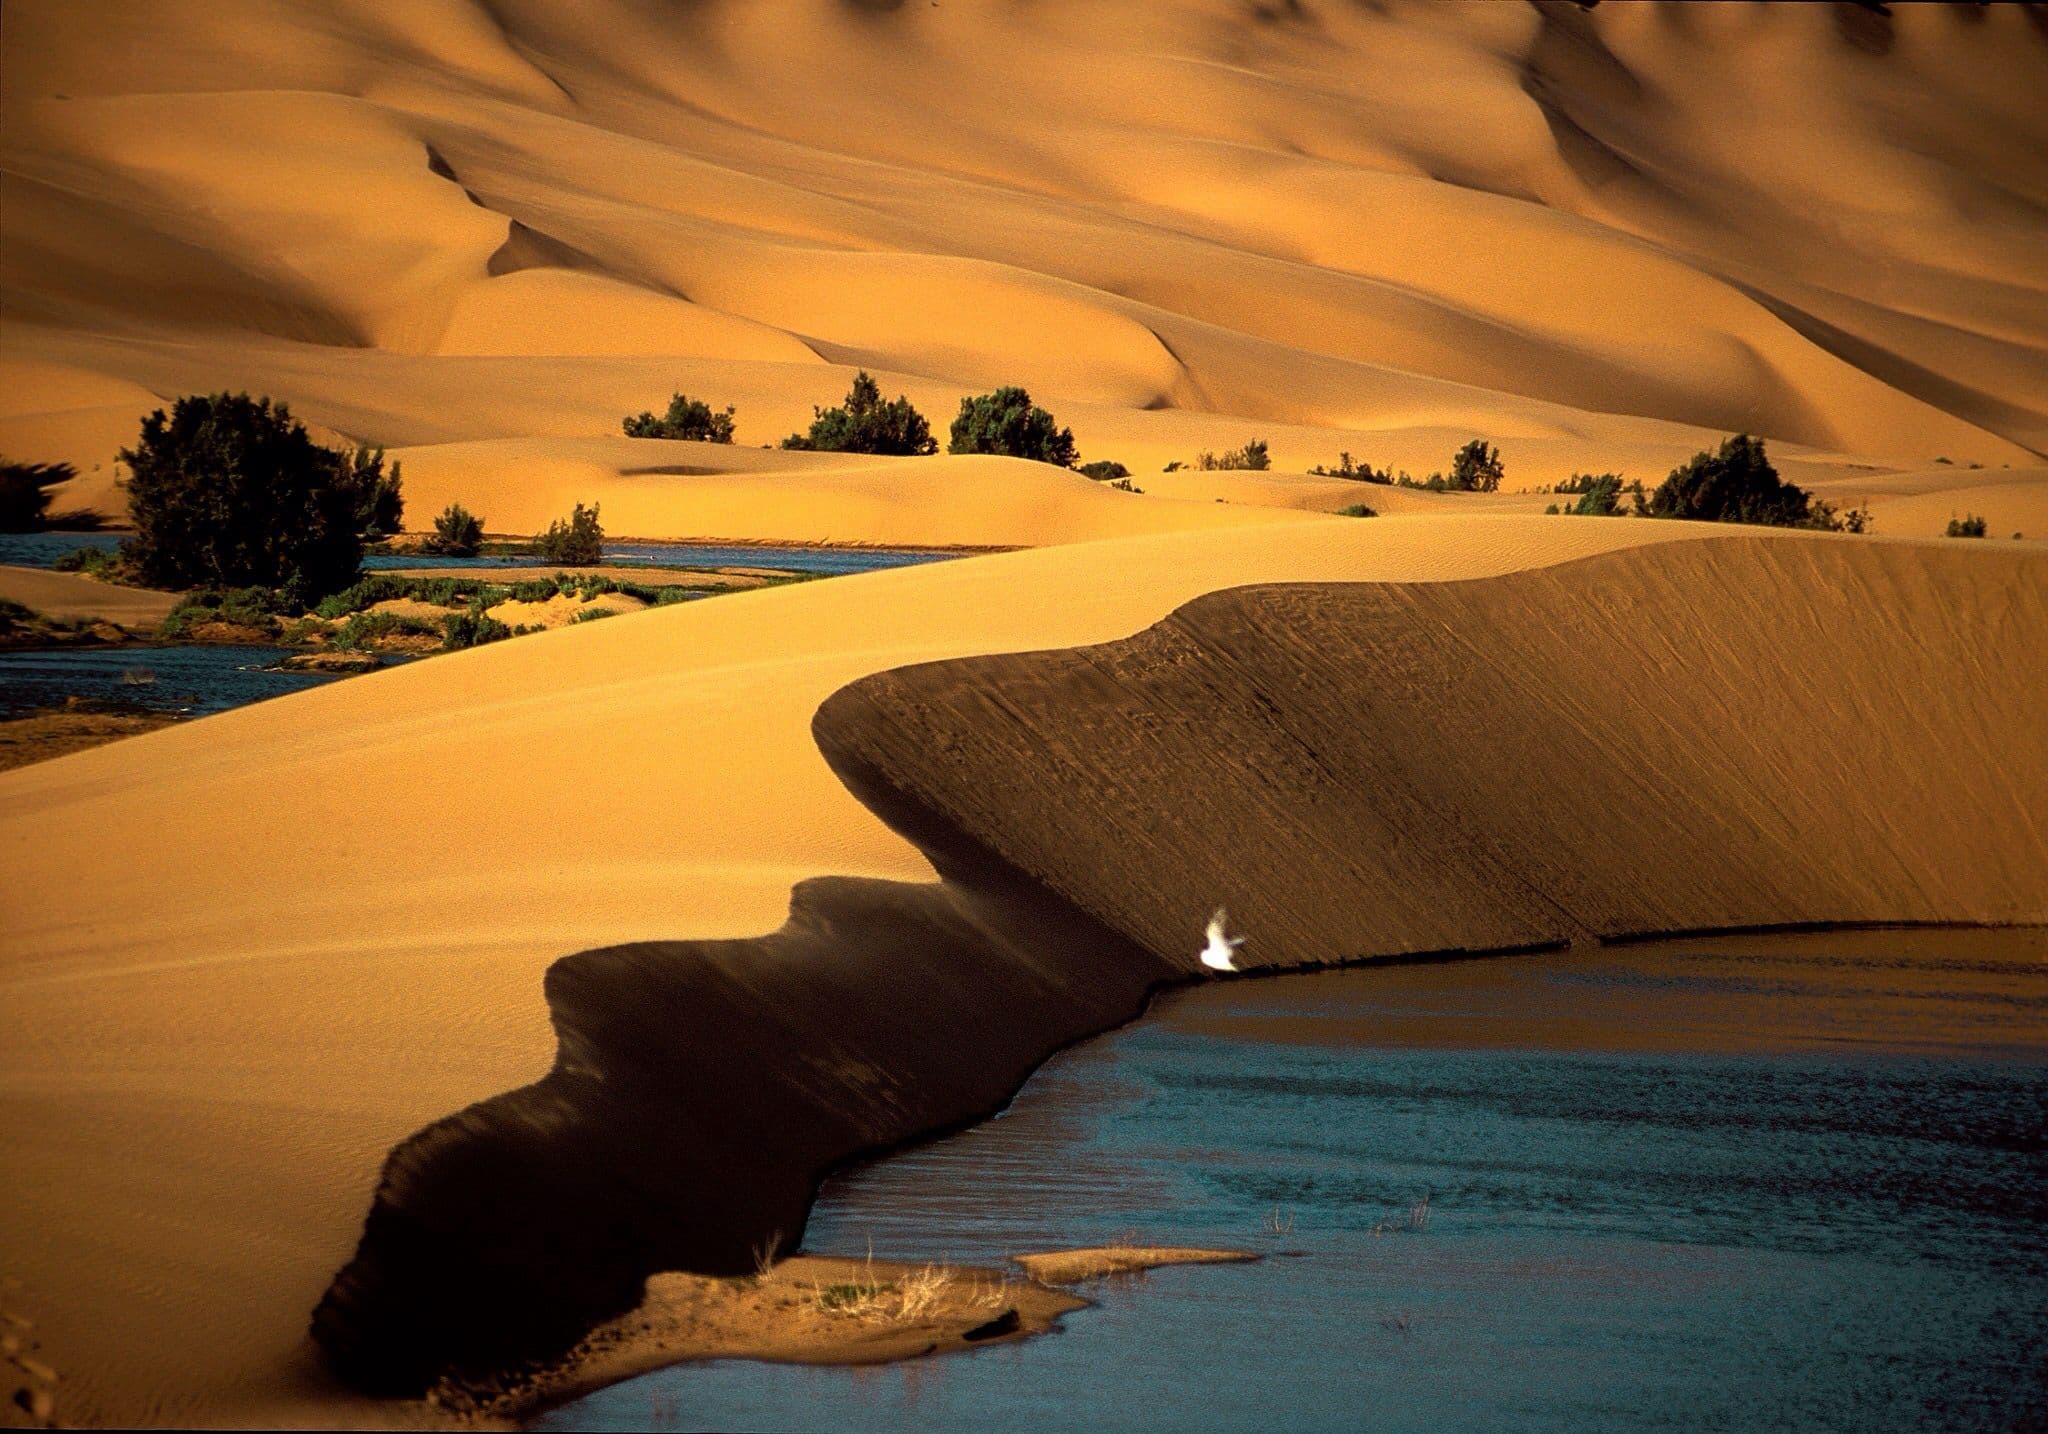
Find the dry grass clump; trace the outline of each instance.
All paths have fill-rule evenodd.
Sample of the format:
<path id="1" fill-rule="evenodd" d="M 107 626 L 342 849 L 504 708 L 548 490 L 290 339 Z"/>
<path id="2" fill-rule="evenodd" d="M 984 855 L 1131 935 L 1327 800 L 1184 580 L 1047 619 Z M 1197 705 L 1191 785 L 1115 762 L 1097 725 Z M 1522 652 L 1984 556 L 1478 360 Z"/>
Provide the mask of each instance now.
<path id="1" fill-rule="evenodd" d="M 889 1282 L 876 1278 L 871 1252 L 857 1279 L 810 1286 L 811 1301 L 819 1310 L 852 1318 L 904 1324 L 937 1319 L 952 1320 L 994 1312 L 1004 1304 L 1004 1280 L 983 1273 L 965 1274 L 948 1263 L 928 1263 Z"/>

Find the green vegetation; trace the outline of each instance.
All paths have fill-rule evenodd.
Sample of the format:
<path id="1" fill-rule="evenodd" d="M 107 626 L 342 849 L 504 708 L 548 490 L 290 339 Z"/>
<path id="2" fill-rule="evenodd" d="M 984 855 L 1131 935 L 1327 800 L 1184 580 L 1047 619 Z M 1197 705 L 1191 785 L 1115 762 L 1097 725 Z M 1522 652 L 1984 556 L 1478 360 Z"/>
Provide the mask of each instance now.
<path id="1" fill-rule="evenodd" d="M 426 544 L 427 551 L 452 557 L 473 557 L 480 551 L 483 537 L 483 521 L 459 503 L 452 503 L 435 520 L 435 534 Z"/>
<path id="2" fill-rule="evenodd" d="M 192 637 L 194 629 L 207 624 L 221 624 L 253 630 L 261 636 L 271 636 L 279 629 L 279 614 L 285 608 L 277 590 L 254 586 L 237 589 L 206 589 L 189 594 L 159 625 L 158 636 L 176 639 Z"/>
<path id="3" fill-rule="evenodd" d="M 1337 515 L 1342 516 L 1364 518 L 1379 516 L 1376 510 L 1364 504 L 1353 504 L 1337 510 Z"/>
<path id="4" fill-rule="evenodd" d="M 1338 467 L 1328 468 L 1319 464 L 1308 470 L 1315 475 L 1380 484 L 1393 484 L 1394 474 L 1391 468 L 1374 470 L 1369 463 L 1355 464 L 1352 455 L 1347 451 L 1340 451 Z"/>
<path id="5" fill-rule="evenodd" d="M 1653 517 L 1813 528 L 1859 533 L 1870 529 L 1867 509 L 1842 510 L 1781 479 L 1768 458 L 1763 440 L 1743 433 L 1725 439 L 1716 453 L 1701 452 L 1674 470 L 1648 498 L 1647 513 Z"/>
<path id="6" fill-rule="evenodd" d="M 866 1309 L 880 1296 L 893 1290 L 893 1284 L 868 1284 L 847 1282 L 823 1285 L 817 1288 L 816 1303 L 820 1309 L 856 1311 Z"/>
<path id="7" fill-rule="evenodd" d="M 444 635 L 443 625 L 423 618 L 391 613 L 358 612 L 350 616 L 344 624 L 329 637 L 328 647 L 340 650 L 367 650 L 378 644 L 392 639 L 416 636 L 440 641 Z"/>
<path id="8" fill-rule="evenodd" d="M 1200 471 L 1267 471 L 1271 466 L 1268 445 L 1262 438 L 1248 441 L 1243 447 L 1218 453 L 1203 451 L 1197 455 L 1196 466 Z"/>
<path id="9" fill-rule="evenodd" d="M 0 458 L 0 532 L 33 532 L 54 529 L 94 531 L 105 525 L 99 515 L 84 509 L 55 513 L 48 511 L 53 489 L 77 476 L 75 468 L 68 463 L 8 462 Z"/>
<path id="10" fill-rule="evenodd" d="M 814 408 L 814 420 L 806 434 L 793 434 L 782 442 L 783 449 L 852 452 L 881 455 L 918 456 L 936 453 L 937 447 L 926 421 L 903 395 L 884 403 L 875 380 L 864 369 L 858 373 L 842 406 L 830 409 Z"/>
<path id="11" fill-rule="evenodd" d="M 594 504 L 587 508 L 578 502 L 567 520 L 556 520 L 535 542 L 535 551 L 544 561 L 571 566 L 594 566 L 602 561 L 604 536 L 599 517 L 599 505 Z"/>
<path id="12" fill-rule="evenodd" d="M 1504 468 L 1497 449 L 1476 437 L 1461 447 L 1454 456 L 1448 487 L 1452 491 L 1498 492 L 1504 475 Z"/>
<path id="13" fill-rule="evenodd" d="M 1561 508 L 1553 503 L 1545 511 L 1577 515 L 1616 516 L 1623 515 L 1619 500 L 1625 492 L 1632 498 L 1632 515 L 1641 516 L 1647 512 L 1646 497 L 1641 482 L 1637 480 L 1625 486 L 1619 474 L 1605 473 L 1599 475 L 1576 474 L 1556 486 L 1556 493 L 1579 495 L 1576 503 Z"/>
<path id="14" fill-rule="evenodd" d="M 1130 470 L 1120 462 L 1109 460 L 1099 460 L 1080 465 L 1077 471 L 1092 480 L 1103 481 L 1129 478 Z"/>
<path id="15" fill-rule="evenodd" d="M 346 586 L 356 578 L 366 534 L 394 530 L 402 510 L 397 467 L 384 475 L 381 450 L 338 451 L 315 444 L 283 404 L 223 393 L 179 398 L 168 416 L 160 408 L 143 421 L 139 443 L 119 455 L 130 471 L 128 494 L 137 533 L 123 551 L 144 583 L 173 588 L 257 586 L 282 590 L 300 608 Z"/>
<path id="16" fill-rule="evenodd" d="M 983 395 L 962 399 L 959 413 L 951 425 L 948 452 L 955 454 L 992 454 L 1021 458 L 1070 468 L 1076 465 L 1078 455 L 1071 429 L 1059 428 L 1050 412 L 1033 404 L 1026 389 L 1007 385 Z"/>
<path id="17" fill-rule="evenodd" d="M 649 410 L 622 420 L 623 431 L 628 437 L 689 440 L 726 444 L 733 443 L 735 408 L 729 404 L 722 412 L 715 411 L 706 403 L 678 392 L 673 394 L 665 414 L 658 418 Z"/>
<path id="18" fill-rule="evenodd" d="M 1985 518 L 1972 514 L 1959 519 L 1952 516 L 1945 529 L 1945 536 L 1955 538 L 1981 538 L 1986 535 L 1987 523 Z"/>
<path id="19" fill-rule="evenodd" d="M 72 550 L 58 557 L 52 565 L 54 570 L 79 573 L 107 582 L 124 582 L 128 575 L 127 565 L 118 553 L 97 547 L 84 546 Z"/>
<path id="20" fill-rule="evenodd" d="M 451 651 L 478 646 L 514 636 L 514 629 L 501 622 L 484 615 L 478 606 L 467 611 L 449 614 L 442 622 L 443 649 Z"/>
<path id="21" fill-rule="evenodd" d="M 605 607 L 588 607 L 574 614 L 569 621 L 570 626 L 620 615 L 616 609 Z"/>

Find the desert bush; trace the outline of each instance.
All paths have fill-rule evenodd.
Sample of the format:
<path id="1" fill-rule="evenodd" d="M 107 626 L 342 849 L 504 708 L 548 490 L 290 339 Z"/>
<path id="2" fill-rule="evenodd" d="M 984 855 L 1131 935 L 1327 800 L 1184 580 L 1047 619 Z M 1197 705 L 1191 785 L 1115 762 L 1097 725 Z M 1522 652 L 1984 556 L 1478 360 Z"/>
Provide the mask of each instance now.
<path id="1" fill-rule="evenodd" d="M 814 419 L 807 433 L 788 436 L 781 445 L 785 449 L 852 452 L 901 456 L 935 454 L 937 445 L 924 418 L 903 395 L 884 403 L 875 381 L 864 369 L 855 377 L 843 406 L 828 409 L 814 408 Z"/>
<path id="2" fill-rule="evenodd" d="M 288 609 L 284 599 L 276 590 L 257 587 L 236 589 L 207 589 L 189 594 L 159 623 L 159 636 L 174 638 L 188 637 L 194 627 L 207 623 L 224 623 L 271 633 L 278 628 L 278 614 Z"/>
<path id="3" fill-rule="evenodd" d="M 1137 486 L 1129 477 L 1108 479 L 1107 486 L 1114 489 L 1128 493 L 1141 494 L 1145 491 Z"/>
<path id="4" fill-rule="evenodd" d="M 657 418 L 650 410 L 624 419 L 621 425 L 626 436 L 638 438 L 675 439 L 728 444 L 733 442 L 735 408 L 729 404 L 722 412 L 715 411 L 705 402 L 677 392 L 673 394 L 665 414 Z"/>
<path id="5" fill-rule="evenodd" d="M 508 638 L 514 635 L 510 626 L 484 615 L 480 610 L 473 609 L 468 611 L 452 613 L 443 619 L 442 634 L 444 648 L 451 651 L 464 649 Z"/>
<path id="6" fill-rule="evenodd" d="M 1620 499 L 1624 489 L 1620 475 L 1611 472 L 1597 475 L 1577 474 L 1556 487 L 1559 493 L 1579 495 L 1576 502 L 1561 510 L 1567 514 L 1604 516 L 1620 515 Z M 1636 492 L 1640 495 L 1641 490 L 1638 482 Z"/>
<path id="7" fill-rule="evenodd" d="M 1504 468 L 1497 449 L 1476 437 L 1463 445 L 1454 456 L 1451 471 L 1446 486 L 1451 491 L 1496 492 L 1504 477 Z"/>
<path id="8" fill-rule="evenodd" d="M 223 393 L 179 398 L 168 415 L 160 408 L 144 420 L 137 445 L 120 453 L 130 472 L 128 496 L 137 532 L 123 550 L 143 582 L 170 587 L 253 585 L 282 589 L 302 608 L 354 581 L 366 534 L 397 517 L 400 506 L 396 468 L 388 478 L 382 473 L 382 455 L 363 448 L 349 454 L 316 445 L 283 404 Z"/>
<path id="9" fill-rule="evenodd" d="M 1338 516 L 1369 518 L 1378 516 L 1376 510 L 1364 504 L 1352 504 L 1338 510 Z"/>
<path id="10" fill-rule="evenodd" d="M 434 521 L 434 533 L 426 546 L 432 552 L 455 557 L 473 557 L 481 549 L 483 535 L 483 521 L 459 503 L 451 503 Z"/>
<path id="11" fill-rule="evenodd" d="M 654 600 L 654 606 L 666 606 L 694 600 L 705 595 L 705 590 L 678 585 L 668 585 L 656 590 L 657 595 Z"/>
<path id="12" fill-rule="evenodd" d="M 617 610 L 609 607 L 587 607 L 572 615 L 568 625 L 575 625 L 620 615 Z"/>
<path id="13" fill-rule="evenodd" d="M 578 502 L 567 520 L 556 520 L 535 542 L 536 552 L 544 561 L 572 566 L 593 566 L 602 561 L 604 536 L 599 517 L 599 505 L 594 504 L 587 508 Z"/>
<path id="14" fill-rule="evenodd" d="M 362 650 L 383 639 L 412 635 L 445 638 L 445 623 L 439 624 L 423 619 L 399 614 L 359 612 L 352 615 L 330 638 L 329 646 L 342 650 Z"/>
<path id="15" fill-rule="evenodd" d="M 1130 470 L 1124 465 L 1114 460 L 1099 460 L 1080 465 L 1077 471 L 1088 478 L 1098 481 L 1105 481 L 1130 477 Z"/>
<path id="16" fill-rule="evenodd" d="M 123 562 L 118 553 L 103 548 L 82 546 L 59 556 L 52 565 L 55 570 L 80 573 L 105 581 L 117 581 L 125 575 Z"/>
<path id="17" fill-rule="evenodd" d="M 48 508 L 53 496 L 51 490 L 77 476 L 75 468 L 68 463 L 12 462 L 0 461 L 0 532 L 36 532 L 55 526 L 96 528 L 102 525 L 97 515 L 86 513 L 52 515 Z"/>
<path id="18" fill-rule="evenodd" d="M 1983 517 L 1971 514 L 1959 519 L 1952 516 L 1945 529 L 1945 537 L 1980 538 L 1986 536 L 1987 522 Z"/>
<path id="19" fill-rule="evenodd" d="M 1649 497 L 1648 512 L 1653 517 L 1788 526 L 1809 526 L 1815 516 L 1811 498 L 1805 490 L 1783 481 L 1768 459 L 1763 440 L 1740 433 L 1722 442 L 1717 453 L 1701 452 L 1672 472 Z"/>
<path id="20" fill-rule="evenodd" d="M 962 398 L 959 413 L 951 425 L 948 452 L 955 454 L 995 454 L 1048 463 L 1062 467 L 1074 467 L 1078 457 L 1071 429 L 1059 428 L 1048 410 L 1034 405 L 1026 389 L 1007 385 L 984 395 Z"/>
<path id="21" fill-rule="evenodd" d="M 1347 451 L 1340 451 L 1338 464 L 1334 469 L 1318 464 L 1309 470 L 1312 474 L 1378 484 L 1392 484 L 1394 480 L 1393 469 L 1374 470 L 1369 463 L 1355 464 L 1352 455 Z"/>
<path id="22" fill-rule="evenodd" d="M 1264 471 L 1271 468 L 1267 442 L 1262 439 L 1254 439 L 1240 448 L 1214 453 L 1205 450 L 1197 455 L 1196 466 L 1201 471 L 1237 470 Z"/>
<path id="23" fill-rule="evenodd" d="M 384 538 L 395 534 L 402 530 L 403 504 L 400 464 L 394 460 L 388 474 L 383 471 L 384 449 L 359 446 L 347 459 L 351 472 L 349 484 L 357 493 L 357 519 L 365 538 Z"/>

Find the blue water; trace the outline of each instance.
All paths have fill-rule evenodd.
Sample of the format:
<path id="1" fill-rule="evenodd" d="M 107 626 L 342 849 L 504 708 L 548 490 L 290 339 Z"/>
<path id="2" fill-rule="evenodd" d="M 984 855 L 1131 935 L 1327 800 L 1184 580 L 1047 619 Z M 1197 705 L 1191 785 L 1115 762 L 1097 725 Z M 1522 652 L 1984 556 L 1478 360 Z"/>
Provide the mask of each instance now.
<path id="1" fill-rule="evenodd" d="M 937 551 L 748 546 L 705 546 L 606 542 L 603 560 L 608 564 L 641 564 L 650 566 L 699 568 L 735 566 L 822 575 L 841 575 L 941 561 L 958 554 Z M 373 555 L 364 559 L 365 570 L 417 568 L 534 567 L 554 570 L 561 566 L 528 557 L 449 558 L 424 555 Z"/>
<path id="2" fill-rule="evenodd" d="M 842 575 L 942 561 L 960 554 L 928 550 L 606 543 L 605 562 L 691 568 L 736 566 L 823 575 Z M 61 556 L 85 545 L 113 551 L 126 535 L 119 533 L 33 533 L 0 535 L 0 564 L 48 568 Z M 362 566 L 368 571 L 419 568 L 537 567 L 551 570 L 561 567 L 535 558 L 491 556 L 455 558 L 418 554 L 366 556 Z"/>
<path id="3" fill-rule="evenodd" d="M 204 716 L 336 679 L 333 675 L 263 671 L 292 653 L 290 649 L 235 645 L 193 645 L 164 647 L 77 648 L 0 652 L 0 717 L 14 717 L 33 710 L 61 707 L 69 697 L 126 704 L 152 710 Z"/>
<path id="4" fill-rule="evenodd" d="M 1835 959 L 1823 938 L 1747 938 L 1735 949 L 1649 947 L 1499 975 L 1474 964 L 1211 985 L 1171 1000 L 1149 1020 L 1056 1058 L 997 1121 L 836 1178 L 824 1191 L 804 1245 L 814 1251 L 995 1263 L 1012 1252 L 1115 1240 L 1229 1246 L 1265 1252 L 1260 1264 L 1176 1268 L 1086 1291 L 1100 1302 L 1048 1338 L 869 1371 L 730 1361 L 675 1367 L 600 1392 L 539 1420 L 540 1428 L 714 1427 L 780 1429 L 1145 1429 L 2020 1428 L 2048 1416 L 2048 1044 L 2043 1041 L 2048 939 L 1884 933 L 1890 956 L 1854 941 Z M 1512 1022 L 1467 1038 L 1474 1007 L 1534 992 L 1572 1004 L 1569 1040 Z M 1701 1050 L 1669 1049 L 1663 1015 L 1698 1038 Z M 1798 1008 L 1822 1018 L 1817 1044 L 1796 1037 Z"/>
<path id="5" fill-rule="evenodd" d="M 33 533 L 0 533 L 0 565 L 49 568 L 62 556 L 82 546 L 114 551 L 126 535 L 106 532 L 37 532 Z"/>

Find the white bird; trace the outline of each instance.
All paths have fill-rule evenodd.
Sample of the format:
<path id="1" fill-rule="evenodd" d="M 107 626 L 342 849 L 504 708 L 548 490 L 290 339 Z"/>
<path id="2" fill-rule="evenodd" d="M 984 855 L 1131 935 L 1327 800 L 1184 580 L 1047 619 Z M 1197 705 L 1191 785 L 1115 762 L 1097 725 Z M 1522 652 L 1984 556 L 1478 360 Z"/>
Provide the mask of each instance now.
<path id="1" fill-rule="evenodd" d="M 1225 936 L 1226 911 L 1220 906 L 1211 918 L 1206 931 L 1207 945 L 1200 955 L 1201 962 L 1209 968 L 1221 971 L 1235 971 L 1234 958 L 1235 949 L 1243 944 L 1244 936 L 1231 937 Z"/>

